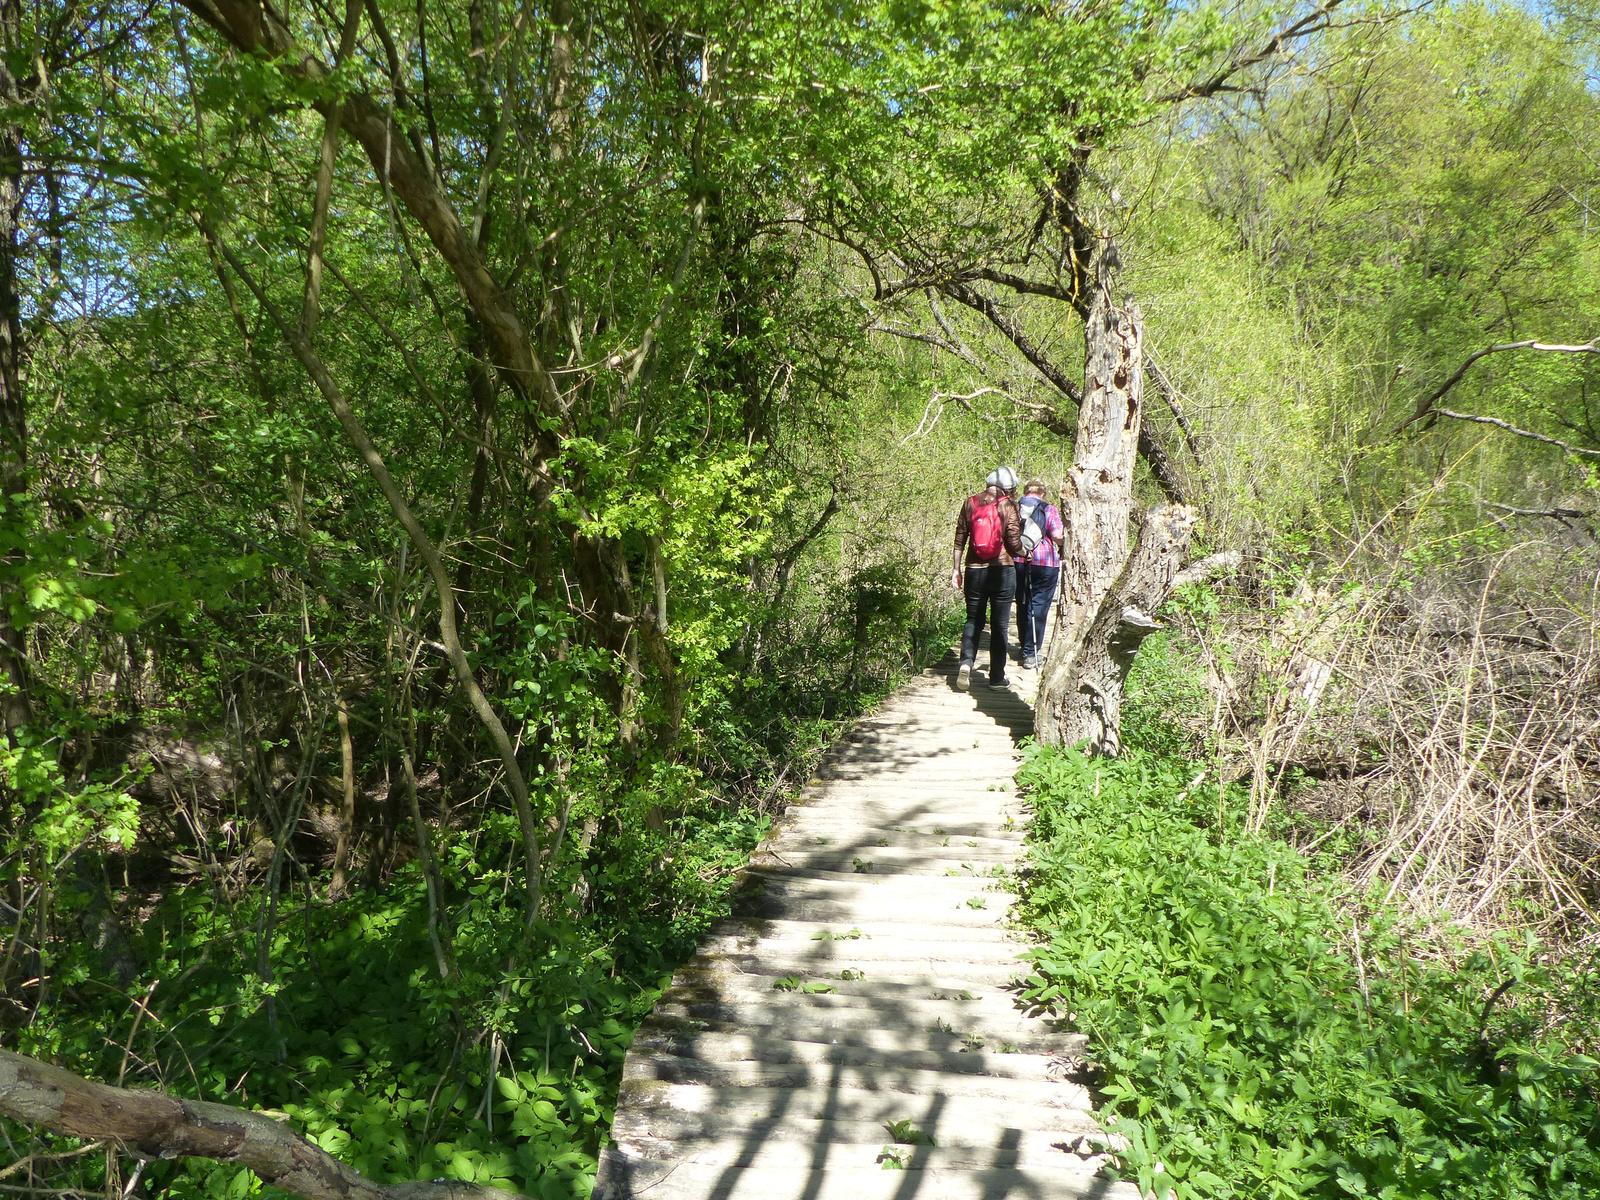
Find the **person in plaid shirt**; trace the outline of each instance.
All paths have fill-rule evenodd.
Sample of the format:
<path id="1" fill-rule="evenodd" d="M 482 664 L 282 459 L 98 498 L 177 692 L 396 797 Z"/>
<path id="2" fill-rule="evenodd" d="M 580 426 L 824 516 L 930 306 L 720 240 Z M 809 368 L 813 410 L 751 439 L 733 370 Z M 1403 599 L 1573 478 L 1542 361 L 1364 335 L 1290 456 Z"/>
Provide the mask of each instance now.
<path id="1" fill-rule="evenodd" d="M 1043 518 L 1035 517 L 1035 522 L 1046 534 L 1031 554 L 1017 558 L 1017 612 L 1020 648 L 1025 669 L 1037 669 L 1050 609 L 1058 587 L 1061 566 L 1060 551 L 1064 541 L 1064 525 L 1058 509 L 1045 500 L 1045 486 L 1041 480 L 1027 482 L 1020 516 L 1026 522 L 1034 505 L 1040 506 Z"/>

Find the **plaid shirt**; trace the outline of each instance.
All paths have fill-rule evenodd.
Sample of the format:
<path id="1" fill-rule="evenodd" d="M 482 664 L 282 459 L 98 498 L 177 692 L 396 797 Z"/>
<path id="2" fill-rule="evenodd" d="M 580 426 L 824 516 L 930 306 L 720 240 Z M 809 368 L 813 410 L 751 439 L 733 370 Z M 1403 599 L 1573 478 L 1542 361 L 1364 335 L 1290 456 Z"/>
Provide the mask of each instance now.
<path id="1" fill-rule="evenodd" d="M 1061 563 L 1057 540 L 1064 536 L 1064 525 L 1058 510 L 1054 505 L 1045 502 L 1045 525 L 1047 536 L 1035 549 L 1031 555 L 1019 560 L 1020 562 L 1042 567 L 1059 567 Z M 1026 521 L 1026 510 L 1022 519 Z"/>

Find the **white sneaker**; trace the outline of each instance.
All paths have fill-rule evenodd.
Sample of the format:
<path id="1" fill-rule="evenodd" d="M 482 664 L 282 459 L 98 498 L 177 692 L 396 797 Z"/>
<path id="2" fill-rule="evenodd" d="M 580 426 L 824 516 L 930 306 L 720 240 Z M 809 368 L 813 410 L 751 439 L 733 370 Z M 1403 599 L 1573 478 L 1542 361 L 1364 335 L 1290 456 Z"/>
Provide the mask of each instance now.
<path id="1" fill-rule="evenodd" d="M 968 691 L 970 687 L 972 668 L 971 663 L 962 663 L 959 667 L 956 679 L 956 688 L 960 691 Z"/>

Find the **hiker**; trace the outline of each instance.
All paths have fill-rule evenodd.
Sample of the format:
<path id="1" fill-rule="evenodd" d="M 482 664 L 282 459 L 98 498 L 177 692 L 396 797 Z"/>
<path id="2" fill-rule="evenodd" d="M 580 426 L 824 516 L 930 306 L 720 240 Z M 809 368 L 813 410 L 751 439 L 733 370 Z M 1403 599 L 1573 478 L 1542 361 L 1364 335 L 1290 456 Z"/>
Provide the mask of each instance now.
<path id="1" fill-rule="evenodd" d="M 970 687 L 971 674 L 986 616 L 990 617 L 991 642 L 989 687 L 1001 691 L 1010 686 L 1006 677 L 1007 637 L 1012 603 L 1016 594 L 1015 555 L 1022 553 L 1020 513 L 1014 497 L 1019 482 L 1013 469 L 1002 465 L 987 477 L 986 490 L 964 501 L 957 520 L 952 586 L 963 591 L 968 614 L 962 636 L 956 687 L 964 691 Z"/>
<path id="2" fill-rule="evenodd" d="M 1045 485 L 1037 479 L 1026 484 L 1020 506 L 1024 551 L 1017 561 L 1017 612 L 1023 669 L 1037 670 L 1050 610 L 1059 581 L 1061 562 L 1060 554 L 1064 541 L 1064 525 L 1059 510 L 1045 499 Z"/>

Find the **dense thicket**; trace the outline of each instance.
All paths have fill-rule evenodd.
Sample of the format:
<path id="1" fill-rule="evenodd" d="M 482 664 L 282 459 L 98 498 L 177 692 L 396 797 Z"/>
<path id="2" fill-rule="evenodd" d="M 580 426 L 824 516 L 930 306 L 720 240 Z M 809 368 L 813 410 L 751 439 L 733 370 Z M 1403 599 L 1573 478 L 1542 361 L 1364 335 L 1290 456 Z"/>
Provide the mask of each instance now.
<path id="1" fill-rule="evenodd" d="M 289 5 L 193 0 L 161 6 L 0 1 L 0 701 L 0 1037 L 90 1075 L 283 1112 L 324 1146 L 379 1178 L 475 1177 L 555 1197 L 585 1190 L 632 1024 L 723 901 L 725 881 L 834 727 L 945 643 L 950 513 L 999 458 L 1056 484 L 1071 454 L 1091 282 L 1115 257 L 1148 322 L 1140 493 L 1193 505 L 1203 551 L 1240 550 L 1243 570 L 1181 594 L 1169 614 L 1198 667 L 1169 690 L 1192 753 L 1247 787 L 1250 836 L 1286 814 L 1316 836 L 1337 825 L 1342 867 L 1420 914 L 1538 926 L 1581 957 L 1597 900 L 1595 464 L 1600 463 L 1600 112 L 1593 12 L 1464 4 L 1413 11 L 1327 6 L 634 3 Z M 3 1126 L 30 1184 L 196 1196 L 259 1187 L 237 1168 L 119 1160 Z"/>

